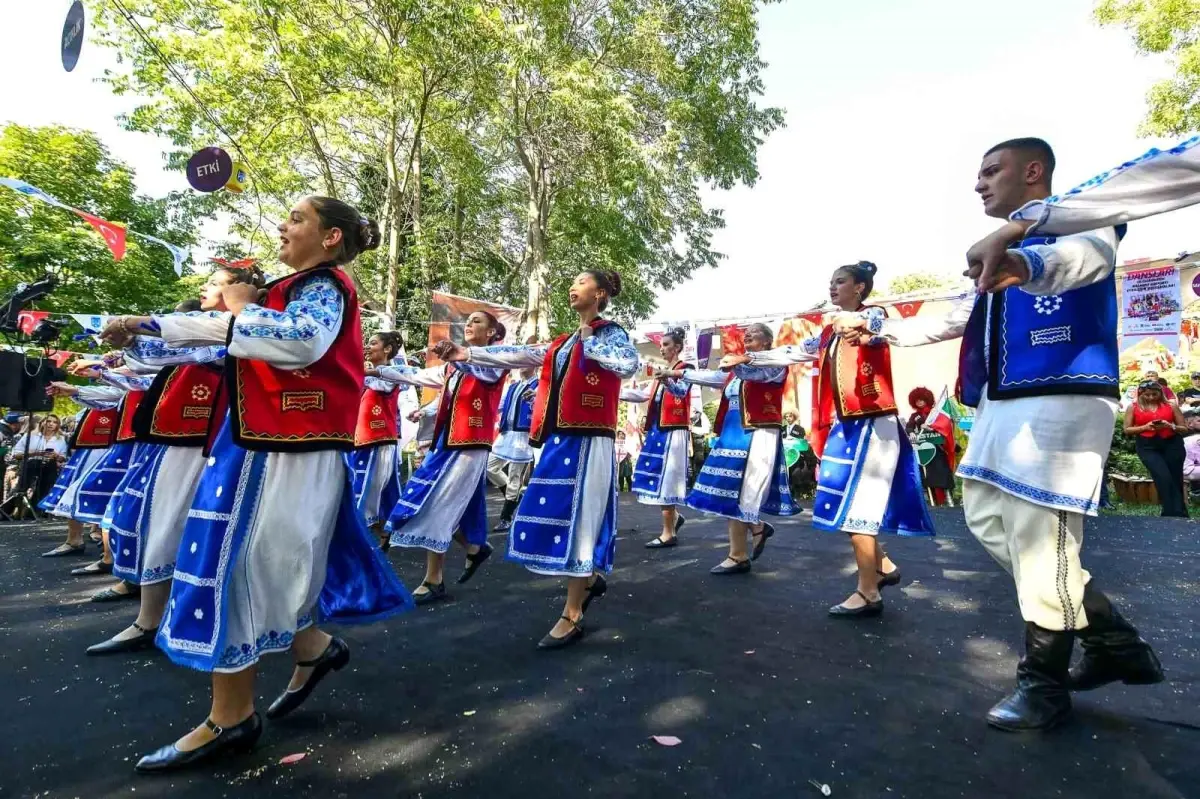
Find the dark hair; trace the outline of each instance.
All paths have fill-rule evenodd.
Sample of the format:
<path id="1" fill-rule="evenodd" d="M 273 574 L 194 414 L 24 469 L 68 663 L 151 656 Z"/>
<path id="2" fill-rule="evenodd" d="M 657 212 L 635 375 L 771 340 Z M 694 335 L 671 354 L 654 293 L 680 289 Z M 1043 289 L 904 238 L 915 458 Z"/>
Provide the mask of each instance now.
<path id="1" fill-rule="evenodd" d="M 252 285 L 257 288 L 261 288 L 265 286 L 266 280 L 264 273 L 257 265 L 252 265 L 245 267 L 237 267 L 225 265 L 220 265 L 216 271 L 220 271 L 229 275 L 233 283 L 240 283 Z"/>
<path id="2" fill-rule="evenodd" d="M 932 409 L 936 400 L 931 390 L 925 387 L 916 387 L 910 393 L 908 397 L 909 405 L 915 409 L 917 406 L 918 402 L 923 402 Z"/>
<path id="3" fill-rule="evenodd" d="M 1151 379 L 1141 381 L 1137 387 L 1139 392 L 1149 390 L 1155 390 L 1161 393 L 1162 389 L 1162 385 L 1158 381 Z"/>
<path id="4" fill-rule="evenodd" d="M 867 261 L 860 261 L 855 264 L 841 266 L 836 271 L 847 271 L 855 284 L 861 284 L 865 286 L 860 301 L 865 301 L 872 291 L 874 277 L 877 271 L 877 267 L 874 263 Z"/>
<path id="5" fill-rule="evenodd" d="M 1055 156 L 1051 147 L 1044 139 L 1033 137 L 1024 137 L 1007 140 L 995 145 L 985 152 L 985 157 L 1001 150 L 1011 150 L 1032 161 L 1036 160 L 1044 166 L 1045 184 L 1050 185 L 1056 164 Z"/>
<path id="6" fill-rule="evenodd" d="M 606 297 L 599 302 L 599 310 L 604 311 L 607 307 L 609 301 L 619 295 L 621 291 L 621 277 L 617 272 L 611 271 L 590 269 L 583 272 L 592 277 L 599 288 L 605 291 Z"/>
<path id="7" fill-rule="evenodd" d="M 685 339 L 685 331 L 681 328 L 676 327 L 666 331 L 663 335 L 664 340 L 669 338 L 675 343 L 676 347 L 682 349 Z"/>
<path id="8" fill-rule="evenodd" d="M 193 299 L 195 298 L 182 301 L 175 306 L 174 312 L 179 313 L 187 313 L 201 310 L 201 303 L 199 299 Z"/>
<path id="9" fill-rule="evenodd" d="M 504 339 L 507 333 L 506 327 L 492 314 L 485 310 L 478 310 L 477 312 L 485 316 L 488 320 L 489 324 L 494 330 L 494 334 L 489 343 L 493 343 Z"/>
<path id="10" fill-rule="evenodd" d="M 390 351 L 389 360 L 397 356 L 403 347 L 403 338 L 401 333 L 397 331 L 378 331 L 372 335 L 379 339 L 384 348 Z"/>
<path id="11" fill-rule="evenodd" d="M 380 231 L 376 222 L 365 217 L 354 207 L 340 200 L 323 196 L 311 196 L 306 198 L 316 211 L 321 227 L 326 230 L 336 228 L 342 232 L 342 241 L 332 258 L 333 263 L 340 265 L 352 262 L 360 253 L 377 248 L 380 243 Z"/>
<path id="12" fill-rule="evenodd" d="M 770 327 L 764 323 L 760 322 L 749 324 L 746 330 L 747 333 L 754 331 L 763 336 L 768 342 L 772 342 L 774 339 L 774 334 Z"/>

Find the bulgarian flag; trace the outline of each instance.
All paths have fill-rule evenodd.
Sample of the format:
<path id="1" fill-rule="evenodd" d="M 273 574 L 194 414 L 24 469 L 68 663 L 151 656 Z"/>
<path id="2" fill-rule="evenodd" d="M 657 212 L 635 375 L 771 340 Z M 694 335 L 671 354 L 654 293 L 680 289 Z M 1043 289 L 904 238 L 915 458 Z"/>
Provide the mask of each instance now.
<path id="1" fill-rule="evenodd" d="M 955 467 L 955 442 L 954 431 L 958 416 L 956 408 L 949 396 L 947 387 L 943 387 L 940 395 L 933 409 L 926 418 L 925 427 L 943 437 L 942 450 L 946 456 L 949 467 L 953 471 Z"/>

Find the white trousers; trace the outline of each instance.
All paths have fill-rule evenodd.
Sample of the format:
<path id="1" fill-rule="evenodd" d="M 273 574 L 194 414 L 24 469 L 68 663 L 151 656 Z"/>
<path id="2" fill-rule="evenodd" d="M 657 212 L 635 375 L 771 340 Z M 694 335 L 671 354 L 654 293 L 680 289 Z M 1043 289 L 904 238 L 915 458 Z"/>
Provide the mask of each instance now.
<path id="1" fill-rule="evenodd" d="M 491 453 L 487 462 L 486 475 L 489 483 L 498 488 L 504 489 L 505 500 L 517 501 L 524 486 L 526 476 L 532 467 L 532 462 L 520 463 L 507 461 Z"/>
<path id="2" fill-rule="evenodd" d="M 1082 629 L 1088 627 L 1083 605 L 1084 588 L 1091 576 L 1081 567 L 1080 554 L 1083 537 L 1083 514 L 1057 510 L 1038 505 L 1008 493 L 988 483 L 967 479 L 963 483 L 963 506 L 970 531 L 989 553 L 1014 578 L 1023 619 L 1045 629 L 1058 631 Z"/>

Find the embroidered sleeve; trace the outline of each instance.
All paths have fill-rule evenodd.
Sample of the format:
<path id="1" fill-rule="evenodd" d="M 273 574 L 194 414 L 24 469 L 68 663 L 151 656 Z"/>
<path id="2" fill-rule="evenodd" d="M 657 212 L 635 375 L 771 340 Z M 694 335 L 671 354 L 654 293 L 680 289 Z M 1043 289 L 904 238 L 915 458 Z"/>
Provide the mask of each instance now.
<path id="1" fill-rule="evenodd" d="M 100 379 L 123 391 L 143 391 L 149 388 L 153 381 L 155 375 L 136 376 L 113 370 L 105 370 L 100 374 Z"/>
<path id="2" fill-rule="evenodd" d="M 785 379 L 787 372 L 786 367 L 778 366 L 738 365 L 733 370 L 735 376 L 749 382 L 770 383 L 778 383 Z"/>
<path id="3" fill-rule="evenodd" d="M 728 380 L 728 374 L 718 370 L 708 370 L 688 369 L 683 372 L 683 380 L 690 384 L 712 387 L 713 388 L 721 388 L 725 386 Z"/>
<path id="4" fill-rule="evenodd" d="M 1021 290 L 1034 295 L 1055 295 L 1096 283 L 1107 278 L 1115 267 L 1116 260 L 1117 236 L 1113 227 L 1084 234 L 1062 237 L 1050 244 L 1031 245 L 1014 251 L 1025 260 L 1030 272 L 1030 280 L 1021 286 Z"/>
<path id="5" fill-rule="evenodd" d="M 371 377 L 369 376 L 365 378 L 364 384 L 365 388 L 371 389 L 381 393 L 390 393 L 396 389 L 396 384 L 377 377 Z"/>
<path id="6" fill-rule="evenodd" d="M 127 364 L 137 371 L 142 371 L 139 365 L 156 369 L 164 366 L 195 363 L 206 363 L 223 360 L 226 353 L 225 347 L 214 345 L 195 347 L 172 347 L 163 339 L 146 336 L 138 336 L 130 347 L 125 350 L 125 359 Z"/>
<path id="7" fill-rule="evenodd" d="M 247 305 L 234 322 L 229 352 L 236 357 L 260 360 L 282 369 L 300 369 L 310 366 L 324 356 L 337 336 L 342 323 L 344 298 L 334 279 L 325 275 L 318 275 L 297 284 L 287 305 L 282 311 L 270 310 L 254 304 Z"/>
<path id="8" fill-rule="evenodd" d="M 868 331 L 872 334 L 864 343 L 865 346 L 874 347 L 880 347 L 887 346 L 888 342 L 881 334 L 883 323 L 887 319 L 886 311 L 882 308 L 873 307 L 865 310 L 861 315 L 866 319 L 868 326 Z"/>
<path id="9" fill-rule="evenodd" d="M 1200 137 L 1193 137 L 1168 150 L 1151 149 L 1141 156 L 1100 174 L 1063 194 L 1025 204 L 1009 218 L 1016 220 L 1035 220 L 1035 225 L 1028 231 L 1029 235 L 1068 235 L 1112 226 L 1200 203 Z"/>
<path id="10" fill-rule="evenodd" d="M 104 410 L 116 407 L 125 394 L 123 390 L 110 386 L 84 386 L 72 397 L 77 403 L 88 408 Z"/>
<path id="11" fill-rule="evenodd" d="M 817 344 L 810 352 L 807 340 L 798 345 L 788 345 L 764 351 L 745 353 L 750 359 L 750 366 L 757 367 L 786 367 L 794 364 L 811 362 L 815 360 L 819 351 L 819 338 Z M 747 376 L 746 379 L 758 382 L 772 382 L 770 381 L 760 381 Z M 743 376 L 739 372 L 737 376 Z"/>
<path id="12" fill-rule="evenodd" d="M 441 389 L 445 383 L 445 367 L 441 365 L 425 368 L 418 368 L 405 365 L 403 366 L 388 366 L 378 367 L 379 379 L 392 383 Z"/>
<path id="13" fill-rule="evenodd" d="M 890 345 L 908 347 L 919 346 L 962 337 L 975 304 L 977 300 L 986 302 L 986 296 L 979 295 L 972 289 L 955 298 L 953 307 L 946 315 L 920 315 L 907 318 L 883 320 L 881 334 Z"/>
<path id="14" fill-rule="evenodd" d="M 549 345 L 493 345 L 484 347 L 468 347 L 469 357 L 468 362 L 482 366 L 505 369 L 541 366 L 549 350 Z"/>
<path id="15" fill-rule="evenodd" d="M 639 359 L 637 351 L 624 330 L 614 324 L 600 329 L 592 336 L 584 340 L 583 353 L 585 358 L 594 361 L 602 368 L 626 378 L 631 376 L 637 371 Z"/>
<path id="16" fill-rule="evenodd" d="M 162 340 L 167 346 L 176 348 L 212 345 L 224 345 L 228 336 L 229 327 L 233 317 L 229 312 L 194 312 L 166 314 L 152 317 L 159 326 Z"/>
<path id="17" fill-rule="evenodd" d="M 652 389 L 631 385 L 626 387 L 622 387 L 620 394 L 620 400 L 625 402 L 638 403 L 648 402 L 651 398 L 652 394 Z"/>
<path id="18" fill-rule="evenodd" d="M 477 379 L 487 383 L 495 383 L 504 378 L 507 373 L 507 369 L 484 366 L 476 363 L 457 362 L 453 364 L 453 368 L 473 376 Z"/>

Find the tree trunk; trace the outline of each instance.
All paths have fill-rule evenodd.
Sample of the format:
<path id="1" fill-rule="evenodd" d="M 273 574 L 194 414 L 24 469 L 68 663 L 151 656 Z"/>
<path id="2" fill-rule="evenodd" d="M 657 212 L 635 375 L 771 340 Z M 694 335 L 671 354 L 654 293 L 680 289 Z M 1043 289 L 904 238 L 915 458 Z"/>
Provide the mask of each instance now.
<path id="1" fill-rule="evenodd" d="M 421 157 L 422 153 L 421 130 L 417 129 L 417 138 L 414 143 L 412 161 L 412 175 L 413 187 L 411 208 L 413 237 L 417 255 L 417 266 L 424 286 L 431 287 L 433 279 L 427 270 L 426 256 L 423 248 L 424 240 L 422 234 L 422 200 L 423 186 Z"/>
<path id="2" fill-rule="evenodd" d="M 528 290 L 525 312 L 525 322 L 521 332 L 523 337 L 535 336 L 542 341 L 549 340 L 550 303 L 549 298 L 549 267 L 546 256 L 546 230 L 543 224 L 548 217 L 548 197 L 544 189 L 544 170 L 539 166 L 531 177 L 527 213 L 528 218 L 527 241 L 529 256 Z"/>
<path id="3" fill-rule="evenodd" d="M 391 321 L 394 330 L 398 327 L 396 318 L 398 297 L 398 270 L 400 254 L 400 240 L 403 228 L 403 211 L 398 182 L 396 158 L 396 121 L 393 117 L 385 150 L 385 167 L 387 178 L 387 195 L 386 206 L 391 214 L 388 223 L 387 250 L 387 266 L 385 312 Z"/>

